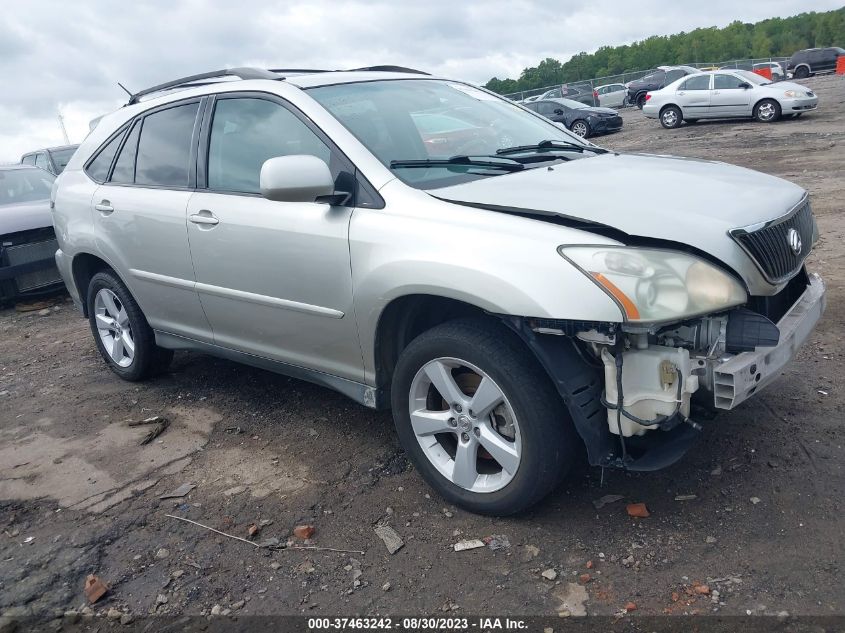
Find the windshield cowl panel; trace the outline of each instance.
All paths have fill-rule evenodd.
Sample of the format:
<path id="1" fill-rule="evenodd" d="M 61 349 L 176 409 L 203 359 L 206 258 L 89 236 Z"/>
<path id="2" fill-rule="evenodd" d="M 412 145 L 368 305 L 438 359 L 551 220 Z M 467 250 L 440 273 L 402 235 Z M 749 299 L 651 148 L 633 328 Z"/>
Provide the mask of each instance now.
<path id="1" fill-rule="evenodd" d="M 500 150 L 522 146 L 536 146 L 544 142 L 584 146 L 583 141 L 550 121 L 508 100 L 468 84 L 445 80 L 416 78 L 340 84 L 310 88 L 307 93 L 318 102 L 363 144 L 383 164 L 408 185 L 421 189 L 434 189 L 482 178 L 499 177 L 524 167 L 528 169 L 544 164 L 544 159 L 522 160 L 517 167 L 481 166 L 478 162 L 496 159 Z M 457 158 L 465 163 L 456 169 Z M 548 161 L 561 159 L 550 155 Z M 473 159 L 468 165 L 465 156 Z"/>

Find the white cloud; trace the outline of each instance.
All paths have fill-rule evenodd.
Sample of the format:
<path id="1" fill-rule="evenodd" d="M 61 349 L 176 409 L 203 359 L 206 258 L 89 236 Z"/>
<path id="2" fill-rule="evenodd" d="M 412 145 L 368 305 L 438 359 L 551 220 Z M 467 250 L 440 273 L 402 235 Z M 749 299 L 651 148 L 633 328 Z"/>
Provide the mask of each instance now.
<path id="1" fill-rule="evenodd" d="M 574 53 L 704 26 L 723 26 L 735 19 L 751 21 L 802 11 L 837 9 L 842 0 L 747 0 L 740 5 L 732 0 L 690 1 L 641 0 L 623 4 L 615 0 L 429 0 L 420 3 L 391 0 L 270 0 L 152 0 L 116 3 L 112 0 L 28 0 L 0 13 L 0 74 L 4 83 L 0 98 L 0 161 L 17 160 L 24 151 L 64 143 L 56 115 L 61 110 L 72 142 L 79 142 L 88 131 L 88 120 L 120 105 L 126 99 L 116 81 L 136 90 L 176 77 L 228 66 L 347 68 L 384 63 L 404 65 L 480 83 L 492 77 L 511 77 L 548 56 L 565 60 Z"/>

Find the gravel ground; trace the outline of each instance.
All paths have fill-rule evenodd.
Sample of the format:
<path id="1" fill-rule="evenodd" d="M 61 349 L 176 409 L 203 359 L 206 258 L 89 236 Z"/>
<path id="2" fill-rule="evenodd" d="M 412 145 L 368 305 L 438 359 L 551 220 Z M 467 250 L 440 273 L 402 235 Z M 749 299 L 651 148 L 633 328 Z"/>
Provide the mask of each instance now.
<path id="1" fill-rule="evenodd" d="M 97 613 L 166 614 L 237 613 L 260 614 L 420 614 L 425 613 L 616 614 L 632 601 L 640 614 L 683 613 L 832 615 L 845 613 L 844 566 L 843 383 L 843 218 L 845 123 L 845 77 L 824 77 L 805 81 L 820 93 L 821 109 L 795 120 L 766 125 L 746 121 L 701 123 L 669 132 L 634 109 L 624 111 L 624 131 L 596 141 L 612 149 L 693 156 L 739 164 L 793 180 L 810 191 L 823 238 L 808 263 L 828 282 L 829 305 L 822 323 L 781 378 L 757 398 L 707 424 L 700 444 L 681 463 L 656 474 L 625 474 L 583 468 L 535 510 L 518 518 L 490 519 L 446 506 L 421 480 L 398 447 L 389 413 L 374 413 L 326 389 L 198 354 L 178 353 L 169 374 L 140 385 L 121 382 L 100 362 L 87 325 L 63 296 L 42 312 L 0 311 L 0 606 L 5 616 L 81 609 L 85 577 L 92 572 L 110 585 L 110 592 L 92 607 Z M 261 528 L 255 540 L 288 539 L 295 525 L 315 526 L 313 538 L 296 544 L 360 552 L 258 548 L 165 515 L 171 514 L 247 539 L 250 523 Z M 166 415 L 172 423 L 159 438 L 140 448 L 137 441 L 150 429 L 125 424 L 154 415 Z M 508 545 L 454 552 L 456 541 L 503 534 Z M 393 527 L 405 544 L 392 556 L 373 529 L 379 524 Z M 634 520 L 626 514 L 626 502 L 645 502 L 652 515 Z M 185 498 L 159 499 L 184 482 L 197 485 Z M 607 494 L 623 497 L 598 509 L 593 502 Z M 648 205 L 648 192 L 632 192 L 632 199 Z"/>

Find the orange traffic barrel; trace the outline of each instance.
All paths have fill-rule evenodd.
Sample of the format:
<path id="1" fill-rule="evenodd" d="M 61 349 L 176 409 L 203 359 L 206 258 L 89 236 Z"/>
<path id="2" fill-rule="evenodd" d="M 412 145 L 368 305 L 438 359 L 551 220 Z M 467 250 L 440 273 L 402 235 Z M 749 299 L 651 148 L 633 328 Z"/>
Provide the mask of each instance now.
<path id="1" fill-rule="evenodd" d="M 845 55 L 837 56 L 836 73 L 837 74 L 845 75 Z"/>
<path id="2" fill-rule="evenodd" d="M 759 75 L 771 81 L 772 79 L 772 73 L 770 67 L 767 66 L 752 70 L 754 73 Z"/>

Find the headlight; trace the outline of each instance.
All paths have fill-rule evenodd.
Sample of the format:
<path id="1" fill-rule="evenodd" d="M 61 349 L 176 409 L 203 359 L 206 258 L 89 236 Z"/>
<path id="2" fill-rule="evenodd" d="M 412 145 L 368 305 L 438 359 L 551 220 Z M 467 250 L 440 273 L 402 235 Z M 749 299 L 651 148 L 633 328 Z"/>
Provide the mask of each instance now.
<path id="1" fill-rule="evenodd" d="M 791 98 L 797 98 L 802 96 L 802 91 L 794 90 L 786 90 L 784 93 L 785 96 Z"/>
<path id="2" fill-rule="evenodd" d="M 674 320 L 717 311 L 745 303 L 747 296 L 744 289 L 736 279 L 710 263 L 693 256 L 674 251 L 605 246 L 560 246 L 557 252 L 584 272 L 617 303 L 629 322 L 657 322 Z"/>

